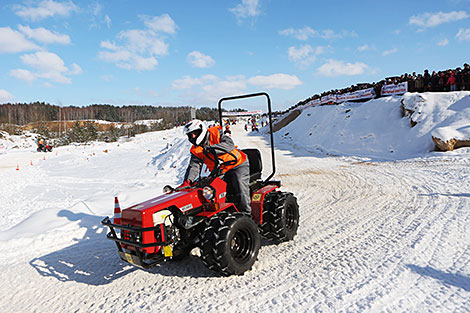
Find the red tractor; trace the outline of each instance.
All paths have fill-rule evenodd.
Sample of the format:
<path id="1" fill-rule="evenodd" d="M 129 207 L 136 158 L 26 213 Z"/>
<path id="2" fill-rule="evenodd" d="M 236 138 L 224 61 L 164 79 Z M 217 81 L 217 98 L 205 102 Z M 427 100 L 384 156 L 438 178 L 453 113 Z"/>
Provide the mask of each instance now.
<path id="1" fill-rule="evenodd" d="M 250 166 L 251 216 L 239 211 L 232 195 L 225 182 L 219 177 L 222 169 L 226 164 L 218 162 L 208 177 L 200 177 L 192 186 L 176 189 L 165 185 L 164 194 L 122 210 L 121 223 L 112 222 L 108 216 L 101 223 L 111 229 L 106 238 L 115 241 L 121 260 L 146 269 L 150 268 L 166 260 L 177 260 L 188 256 L 192 249 L 199 248 L 202 261 L 208 268 L 224 275 L 239 275 L 250 269 L 256 260 L 260 247 L 260 235 L 271 242 L 277 243 L 293 239 L 297 232 L 299 221 L 299 210 L 296 198 L 292 193 L 278 190 L 281 181 L 271 180 L 275 172 L 274 151 L 271 118 L 271 103 L 268 93 L 259 93 L 223 98 L 218 103 L 220 121 L 222 121 L 222 112 L 221 105 L 223 101 L 259 96 L 266 96 L 268 102 L 272 163 L 272 172 L 266 180 L 261 178 L 262 166 L 261 155 L 258 149 L 246 149 L 242 150 L 248 156 Z M 215 160 L 218 160 L 216 151 L 212 151 Z"/>

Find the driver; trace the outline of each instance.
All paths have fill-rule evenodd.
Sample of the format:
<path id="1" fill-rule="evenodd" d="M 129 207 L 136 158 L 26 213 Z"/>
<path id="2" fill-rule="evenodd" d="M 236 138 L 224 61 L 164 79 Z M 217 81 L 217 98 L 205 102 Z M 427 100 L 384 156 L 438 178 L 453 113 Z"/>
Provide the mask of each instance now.
<path id="1" fill-rule="evenodd" d="M 223 175 L 222 179 L 227 183 L 228 187 L 238 199 L 238 209 L 243 212 L 251 214 L 250 195 L 249 182 L 250 178 L 249 169 L 249 162 L 247 156 L 241 151 L 235 148 L 233 140 L 228 136 L 223 134 L 222 128 L 218 126 L 207 128 L 202 121 L 195 119 L 186 124 L 183 130 L 192 144 L 190 151 L 191 155 L 190 162 L 185 174 L 183 183 L 180 187 L 190 186 L 198 177 L 203 163 L 212 171 L 215 165 L 213 153 L 208 152 L 213 148 L 221 162 L 231 162 L 232 164 L 222 166 L 221 172 Z"/>

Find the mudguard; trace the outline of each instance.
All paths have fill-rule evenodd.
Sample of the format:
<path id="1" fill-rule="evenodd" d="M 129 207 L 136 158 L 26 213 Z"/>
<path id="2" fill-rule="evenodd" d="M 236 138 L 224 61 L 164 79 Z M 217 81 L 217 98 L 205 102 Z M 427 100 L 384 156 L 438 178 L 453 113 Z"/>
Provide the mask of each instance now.
<path id="1" fill-rule="evenodd" d="M 265 196 L 270 192 L 280 187 L 279 186 L 278 184 L 269 184 L 253 192 L 251 199 L 252 216 L 254 221 L 259 225 L 261 225 L 263 221 L 262 219 L 263 215 L 263 204 Z"/>

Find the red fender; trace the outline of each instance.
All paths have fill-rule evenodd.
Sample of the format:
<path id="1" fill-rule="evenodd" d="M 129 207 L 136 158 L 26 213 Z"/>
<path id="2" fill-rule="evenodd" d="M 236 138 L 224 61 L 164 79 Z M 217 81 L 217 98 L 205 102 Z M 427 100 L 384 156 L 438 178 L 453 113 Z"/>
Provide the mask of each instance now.
<path id="1" fill-rule="evenodd" d="M 263 213 L 263 204 L 265 196 L 270 192 L 278 188 L 278 186 L 276 185 L 266 185 L 252 194 L 251 200 L 252 216 L 254 220 L 257 224 L 261 225 L 263 221 L 262 219 Z"/>

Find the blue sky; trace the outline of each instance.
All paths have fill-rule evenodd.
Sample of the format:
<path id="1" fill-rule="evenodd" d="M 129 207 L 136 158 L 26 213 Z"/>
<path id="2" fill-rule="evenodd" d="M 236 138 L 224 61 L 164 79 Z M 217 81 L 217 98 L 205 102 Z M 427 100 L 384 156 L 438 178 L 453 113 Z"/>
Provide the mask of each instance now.
<path id="1" fill-rule="evenodd" d="M 424 69 L 437 70 L 460 67 L 470 60 L 470 0 L 414 1 L 316 1 L 246 0 L 208 1 L 103 0 L 83 1 L 36 0 L 18 1 L 1 0 L 0 9 L 0 103 L 43 101 L 64 106 L 103 103 L 119 105 L 130 104 L 145 104 L 169 106 L 186 105 L 216 107 L 218 99 L 225 96 L 262 91 L 270 93 L 275 111 L 285 109 L 314 94 L 363 82 L 379 81 L 385 77 L 415 71 L 421 74 Z"/>

